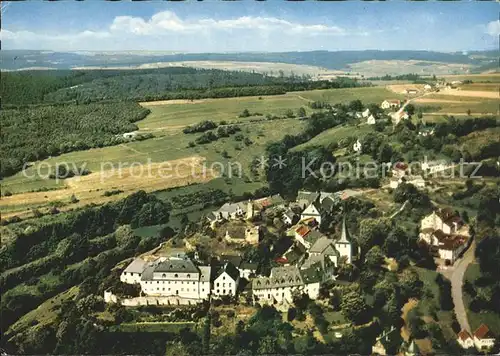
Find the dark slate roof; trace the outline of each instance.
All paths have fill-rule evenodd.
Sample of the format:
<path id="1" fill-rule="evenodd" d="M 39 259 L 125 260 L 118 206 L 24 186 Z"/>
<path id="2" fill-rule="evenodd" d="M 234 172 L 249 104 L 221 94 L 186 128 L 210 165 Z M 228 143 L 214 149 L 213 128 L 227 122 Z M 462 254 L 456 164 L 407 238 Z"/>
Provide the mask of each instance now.
<path id="1" fill-rule="evenodd" d="M 298 268 L 294 266 L 289 266 L 287 267 L 276 267 L 272 269 L 270 277 L 262 277 L 256 278 L 252 280 L 252 289 L 264 289 L 280 287 L 284 287 L 299 286 L 303 285 L 302 277 Z"/>
<path id="2" fill-rule="evenodd" d="M 239 269 L 246 270 L 257 270 L 258 266 L 258 264 L 256 263 L 244 262 L 243 261 L 239 267 Z"/>
<path id="3" fill-rule="evenodd" d="M 238 270 L 231 262 L 226 262 L 222 267 L 218 269 L 214 277 L 214 279 L 216 279 L 222 274 L 225 272 L 235 281 L 238 279 L 240 274 Z"/>
<path id="4" fill-rule="evenodd" d="M 350 235 L 347 228 L 346 224 L 345 217 L 344 217 L 342 225 L 341 236 L 337 243 L 350 243 Z"/>
<path id="5" fill-rule="evenodd" d="M 154 270 L 154 272 L 180 272 L 185 273 L 183 272 L 195 273 L 199 272 L 197 268 L 193 262 L 189 259 L 170 259 L 163 262 L 160 262 Z"/>
<path id="6" fill-rule="evenodd" d="M 215 213 L 213 212 L 211 212 L 207 214 L 207 219 L 211 221 L 213 221 L 217 220 L 217 217 Z"/>
<path id="7" fill-rule="evenodd" d="M 332 210 L 335 206 L 336 204 L 335 199 L 330 196 L 329 196 L 322 200 L 321 205 L 321 209 L 328 212 Z"/>
<path id="8" fill-rule="evenodd" d="M 323 270 L 321 266 L 321 263 L 317 263 L 306 269 L 300 271 L 300 273 L 305 284 L 320 282 L 322 280 Z"/>
<path id="9" fill-rule="evenodd" d="M 235 266 L 240 266 L 240 265 L 242 261 L 242 257 L 238 255 L 221 255 L 219 259 L 220 263 L 223 264 L 230 262 L 231 263 Z"/>

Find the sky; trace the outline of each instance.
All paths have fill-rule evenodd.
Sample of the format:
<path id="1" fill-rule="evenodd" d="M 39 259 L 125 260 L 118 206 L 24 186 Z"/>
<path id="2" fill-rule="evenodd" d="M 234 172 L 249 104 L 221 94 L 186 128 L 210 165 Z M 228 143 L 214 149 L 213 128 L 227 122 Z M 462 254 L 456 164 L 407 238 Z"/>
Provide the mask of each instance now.
<path id="1" fill-rule="evenodd" d="M 48 2 L 36 1 L 12 2 L 2 4 L 2 29 L 0 33 L 3 49 L 27 49 L 65 51 L 131 51 L 218 52 L 264 51 L 269 52 L 321 50 L 429 50 L 446 52 L 499 49 L 500 23 L 499 18 L 500 2 L 472 1 L 444 2 L 413 2 L 403 1 L 369 2 L 357 1 L 333 2 L 287 2 L 279 0 L 257 1 L 250 0 L 234 1 L 193 1 L 179 2 L 155 1 L 133 2 L 128 1 L 110 2 L 97 0 Z"/>

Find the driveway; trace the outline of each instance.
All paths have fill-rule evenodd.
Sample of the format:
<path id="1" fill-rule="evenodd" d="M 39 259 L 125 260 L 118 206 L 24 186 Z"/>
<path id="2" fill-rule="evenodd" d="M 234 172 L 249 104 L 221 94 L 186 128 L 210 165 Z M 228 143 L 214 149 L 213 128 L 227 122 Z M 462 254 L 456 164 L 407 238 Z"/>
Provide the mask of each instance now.
<path id="1" fill-rule="evenodd" d="M 471 332 L 467 317 L 466 309 L 463 298 L 463 281 L 466 269 L 470 263 L 474 261 L 475 242 L 473 241 L 471 245 L 464 254 L 454 265 L 455 266 L 445 269 L 439 269 L 440 274 L 441 273 L 451 281 L 452 291 L 452 296 L 455 308 L 455 312 L 457 320 L 460 325 L 461 329 Z"/>

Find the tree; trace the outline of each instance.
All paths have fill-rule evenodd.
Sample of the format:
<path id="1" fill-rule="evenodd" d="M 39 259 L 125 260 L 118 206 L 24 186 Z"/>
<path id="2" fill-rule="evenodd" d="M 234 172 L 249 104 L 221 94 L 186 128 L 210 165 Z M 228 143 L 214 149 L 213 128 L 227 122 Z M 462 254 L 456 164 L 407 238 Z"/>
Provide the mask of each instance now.
<path id="1" fill-rule="evenodd" d="M 211 318 L 210 314 L 208 314 L 205 320 L 203 325 L 202 344 L 202 348 L 204 353 L 207 354 L 209 353 L 210 344 L 211 328 Z"/>
<path id="2" fill-rule="evenodd" d="M 358 240 L 361 247 L 364 251 L 368 251 L 372 246 L 376 245 L 381 246 L 384 242 L 384 241 L 390 230 L 390 220 L 385 218 L 375 219 L 369 218 L 361 221 L 359 236 Z"/>
<path id="3" fill-rule="evenodd" d="M 349 109 L 353 111 L 357 111 L 358 112 L 363 110 L 363 105 L 361 101 L 362 100 L 357 99 L 352 101 L 349 104 Z"/>
<path id="4" fill-rule="evenodd" d="M 408 104 L 407 106 L 406 104 L 405 110 L 409 116 L 415 115 L 414 114 L 416 109 L 414 105 L 412 104 Z"/>
<path id="5" fill-rule="evenodd" d="M 341 305 L 341 311 L 344 316 L 355 324 L 360 324 L 367 320 L 369 316 L 369 307 L 366 303 L 362 295 L 358 292 L 355 291 L 351 291 L 343 295 Z"/>
<path id="6" fill-rule="evenodd" d="M 305 108 L 301 107 L 300 107 L 297 112 L 297 116 L 301 118 L 305 117 L 307 114 Z"/>
<path id="7" fill-rule="evenodd" d="M 384 243 L 383 247 L 385 254 L 389 257 L 393 257 L 397 258 L 404 255 L 408 253 L 409 243 L 409 238 L 406 234 L 405 231 L 398 226 L 391 230 Z"/>
<path id="8" fill-rule="evenodd" d="M 420 297 L 422 293 L 423 283 L 420 279 L 418 274 L 413 268 L 408 268 L 402 272 L 399 279 L 402 290 L 406 297 L 407 298 L 416 298 Z"/>
<path id="9" fill-rule="evenodd" d="M 384 262 L 384 256 L 379 246 L 376 245 L 371 248 L 366 254 L 365 259 L 365 263 L 368 268 L 373 269 L 379 269 L 382 265 Z"/>
<path id="10" fill-rule="evenodd" d="M 428 196 L 424 193 L 420 191 L 412 184 L 402 182 L 394 191 L 393 196 L 395 202 L 400 203 L 404 203 L 407 199 L 413 206 L 420 207 L 426 207 L 430 206 L 430 200 Z"/>

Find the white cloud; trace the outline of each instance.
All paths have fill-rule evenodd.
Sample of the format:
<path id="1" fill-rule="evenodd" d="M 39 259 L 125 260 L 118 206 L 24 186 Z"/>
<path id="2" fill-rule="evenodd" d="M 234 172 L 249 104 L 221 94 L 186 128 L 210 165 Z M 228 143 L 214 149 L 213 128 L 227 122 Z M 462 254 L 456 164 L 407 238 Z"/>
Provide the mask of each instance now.
<path id="1" fill-rule="evenodd" d="M 499 36 L 500 34 L 500 20 L 495 20 L 497 21 L 492 21 L 488 23 L 486 27 L 486 31 L 489 35 L 494 36 Z"/>
<path id="2" fill-rule="evenodd" d="M 122 31 L 142 35 L 147 35 L 155 33 L 182 32 L 189 33 L 201 31 L 231 30 L 249 30 L 278 31 L 298 33 L 308 33 L 312 35 L 323 33 L 333 35 L 342 35 L 346 33 L 342 28 L 335 26 L 328 26 L 320 24 L 306 25 L 270 17 L 253 17 L 245 16 L 234 19 L 221 20 L 209 19 L 202 19 L 190 21 L 181 19 L 174 13 L 170 11 L 164 11 L 154 15 L 147 21 L 139 17 L 125 16 L 116 17 L 110 27 L 110 31 Z"/>
<path id="3" fill-rule="evenodd" d="M 4 41 L 5 48 L 20 48 L 66 50 L 89 49 L 89 50 L 110 49 L 114 50 L 135 48 L 144 49 L 197 51 L 206 51 L 212 49 L 200 47 L 218 42 L 222 44 L 213 50 L 273 50 L 270 39 L 277 40 L 281 46 L 285 46 L 291 49 L 315 37 L 325 38 L 332 37 L 344 37 L 349 35 L 366 36 L 366 31 L 348 31 L 340 27 L 322 24 L 306 24 L 294 22 L 272 17 L 258 17 L 244 16 L 232 19 L 217 19 L 207 18 L 192 20 L 179 18 L 176 14 L 170 11 L 164 11 L 155 14 L 149 19 L 130 16 L 117 16 L 108 27 L 101 31 L 94 31 L 86 30 L 78 33 L 62 32 L 49 34 L 41 32 L 1 30 L 0 36 Z M 200 35 L 205 39 L 210 39 L 210 43 L 200 43 Z M 264 49 L 258 47 L 263 43 L 268 43 L 270 48 Z"/>

